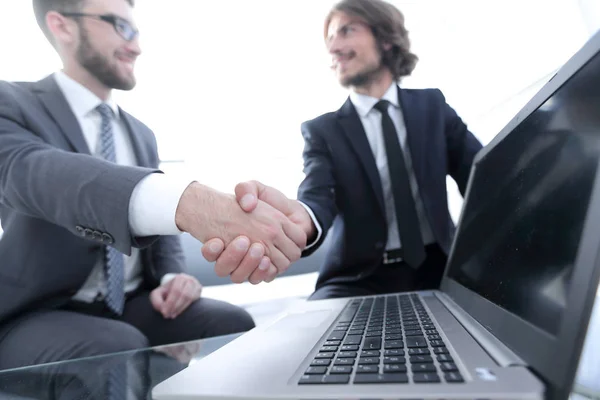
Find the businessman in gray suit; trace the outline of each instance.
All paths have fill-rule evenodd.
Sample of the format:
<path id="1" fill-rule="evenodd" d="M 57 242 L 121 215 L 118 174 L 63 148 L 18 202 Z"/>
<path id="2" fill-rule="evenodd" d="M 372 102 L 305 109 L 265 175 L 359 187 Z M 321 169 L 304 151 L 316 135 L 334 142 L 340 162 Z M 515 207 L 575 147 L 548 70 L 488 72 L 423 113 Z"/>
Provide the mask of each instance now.
<path id="1" fill-rule="evenodd" d="M 133 0 L 33 0 L 37 22 L 64 62 L 62 70 L 36 83 L 0 82 L 0 217 L 4 231 L 0 244 L 0 370 L 195 339 L 251 329 L 255 325 L 247 312 L 230 304 L 200 297 L 201 284 L 186 273 L 178 234 L 188 232 L 201 242 L 214 237 L 249 250 L 247 263 L 259 262 L 255 277 L 262 281 L 299 258 L 307 236 L 280 211 L 262 202 L 253 214 L 244 213 L 233 196 L 221 193 L 200 184 L 159 172 L 155 137 L 148 127 L 118 107 L 111 97 L 111 89 L 130 90 L 135 86 L 134 63 L 140 52 L 133 16 Z"/>

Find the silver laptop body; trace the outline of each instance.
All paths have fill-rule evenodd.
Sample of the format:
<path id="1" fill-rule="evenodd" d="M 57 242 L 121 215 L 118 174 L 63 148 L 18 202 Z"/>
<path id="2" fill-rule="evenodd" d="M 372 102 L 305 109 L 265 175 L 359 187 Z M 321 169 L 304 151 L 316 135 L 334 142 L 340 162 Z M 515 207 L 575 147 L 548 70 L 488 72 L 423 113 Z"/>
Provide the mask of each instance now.
<path id="1" fill-rule="evenodd" d="M 576 54 L 477 157 L 472 169 L 463 210 L 440 290 L 422 292 L 304 302 L 292 308 L 270 324 L 257 327 L 157 386 L 152 393 L 155 399 L 426 399 L 566 399 L 572 387 L 599 280 L 598 254 L 600 236 L 600 31 Z"/>

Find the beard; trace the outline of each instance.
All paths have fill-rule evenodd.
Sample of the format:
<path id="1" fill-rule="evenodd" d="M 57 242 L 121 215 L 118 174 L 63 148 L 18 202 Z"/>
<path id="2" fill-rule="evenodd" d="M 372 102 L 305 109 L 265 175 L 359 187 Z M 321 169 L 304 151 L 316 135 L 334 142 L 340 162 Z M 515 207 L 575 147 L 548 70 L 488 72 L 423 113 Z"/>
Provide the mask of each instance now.
<path id="1" fill-rule="evenodd" d="M 135 78 L 132 74 L 129 78 L 119 76 L 115 66 L 111 65 L 108 59 L 95 50 L 91 44 L 87 31 L 80 26 L 80 44 L 77 50 L 76 55 L 77 61 L 93 76 L 105 86 L 112 89 L 123 90 L 130 90 L 134 88 L 136 84 Z"/>
<path id="2" fill-rule="evenodd" d="M 346 88 L 351 87 L 360 87 L 365 86 L 376 80 L 378 76 L 382 69 L 380 65 L 376 67 L 367 69 L 359 72 L 351 76 L 346 77 L 341 80 L 341 85 Z"/>

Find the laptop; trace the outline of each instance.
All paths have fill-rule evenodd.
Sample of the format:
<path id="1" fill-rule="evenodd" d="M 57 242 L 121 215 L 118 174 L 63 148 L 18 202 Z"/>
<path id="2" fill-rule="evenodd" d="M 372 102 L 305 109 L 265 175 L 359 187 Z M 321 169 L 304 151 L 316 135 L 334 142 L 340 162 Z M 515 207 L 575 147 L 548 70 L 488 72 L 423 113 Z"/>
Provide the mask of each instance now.
<path id="1" fill-rule="evenodd" d="M 271 323 L 253 329 L 153 388 L 154 399 L 417 399 L 567 399 L 571 390 L 599 281 L 600 214 L 600 31 L 577 52 L 476 158 L 469 181 L 461 216 L 439 290 L 302 302 Z"/>

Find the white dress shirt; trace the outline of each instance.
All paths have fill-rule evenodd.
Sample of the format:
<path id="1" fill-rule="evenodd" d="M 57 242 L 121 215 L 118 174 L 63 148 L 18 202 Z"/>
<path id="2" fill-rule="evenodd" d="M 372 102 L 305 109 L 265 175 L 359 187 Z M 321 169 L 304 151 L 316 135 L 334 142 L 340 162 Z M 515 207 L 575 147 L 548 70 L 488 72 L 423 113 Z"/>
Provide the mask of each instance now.
<path id="1" fill-rule="evenodd" d="M 375 160 L 382 186 L 388 230 L 388 238 L 385 250 L 397 249 L 402 247 L 396 220 L 395 206 L 387 162 L 387 158 L 381 122 L 381 113 L 373 107 L 381 100 L 370 96 L 350 92 L 350 99 L 360 118 Z M 404 155 L 410 183 L 422 234 L 424 243 L 429 244 L 434 242 L 432 230 L 427 220 L 413 168 L 410 152 L 406 151 L 407 145 L 407 134 L 403 116 L 398 97 L 397 85 L 393 83 L 381 99 L 391 102 L 388 111 L 395 126 Z M 317 221 L 314 217 L 313 222 L 320 229 Z"/>
<path id="2" fill-rule="evenodd" d="M 189 178 L 168 176 L 164 174 L 151 174 L 137 184 L 132 194 L 129 206 L 129 222 L 132 234 L 137 236 L 181 234 L 175 223 L 175 212 L 182 193 L 191 182 Z M 101 124 L 101 118 L 96 108 L 103 101 L 86 88 L 59 70 L 54 77 L 80 125 L 84 138 L 92 155 L 97 155 Z M 114 113 L 113 132 L 117 164 L 135 166 L 137 162 L 130 136 L 120 116 L 119 108 L 111 98 L 106 101 Z M 73 298 L 80 301 L 90 302 L 106 294 L 103 253 L 101 253 L 91 273 L 83 286 Z M 130 256 L 124 255 L 125 277 L 125 291 L 128 292 L 138 287 L 142 280 L 139 249 L 133 248 Z M 163 283 L 172 276 L 166 276 Z"/>

